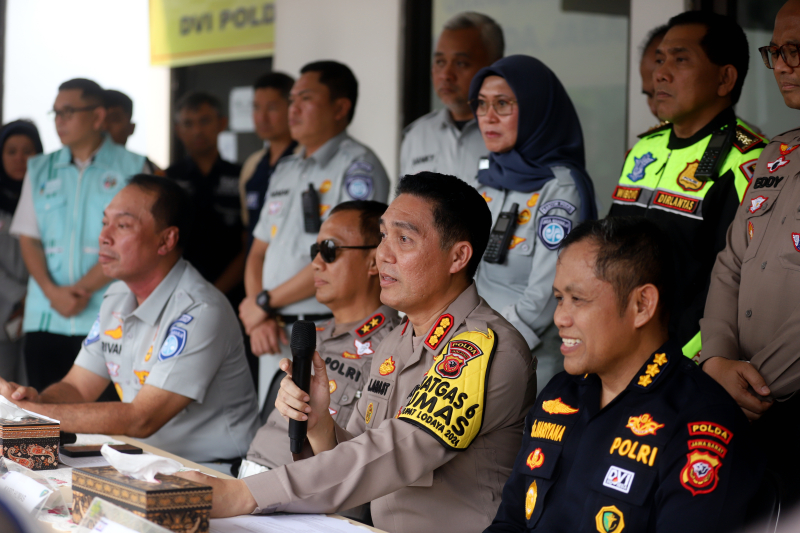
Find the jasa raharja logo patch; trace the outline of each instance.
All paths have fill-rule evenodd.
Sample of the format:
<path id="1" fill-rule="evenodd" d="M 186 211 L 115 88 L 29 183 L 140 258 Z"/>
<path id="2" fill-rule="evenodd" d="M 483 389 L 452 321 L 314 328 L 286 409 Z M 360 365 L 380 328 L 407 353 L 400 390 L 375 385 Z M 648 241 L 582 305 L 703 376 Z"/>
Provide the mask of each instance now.
<path id="1" fill-rule="evenodd" d="M 465 340 L 453 340 L 448 343 L 447 351 L 440 362 L 434 367 L 437 374 L 444 378 L 451 379 L 459 377 L 463 369 L 469 361 L 483 354 L 483 352 L 475 343 Z"/>

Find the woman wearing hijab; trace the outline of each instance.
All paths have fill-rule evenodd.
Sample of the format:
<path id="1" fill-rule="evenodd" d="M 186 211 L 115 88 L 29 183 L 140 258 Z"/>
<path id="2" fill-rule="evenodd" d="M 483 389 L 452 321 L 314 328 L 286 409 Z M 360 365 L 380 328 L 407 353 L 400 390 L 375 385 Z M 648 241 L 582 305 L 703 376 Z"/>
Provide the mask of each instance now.
<path id="1" fill-rule="evenodd" d="M 493 217 L 492 238 L 476 275 L 478 293 L 519 330 L 538 360 L 537 377 L 538 390 L 542 389 L 553 375 L 563 370 L 563 357 L 560 353 L 561 341 L 553 321 L 556 302 L 552 292 L 558 246 L 571 229 L 584 220 L 598 218 L 593 186 L 584 166 L 584 148 L 581 127 L 572 102 L 555 74 L 539 60 L 528 56 L 514 55 L 502 59 L 483 69 L 473 78 L 470 89 L 470 100 L 490 156 L 479 163 L 478 190 L 487 202 Z"/>
<path id="2" fill-rule="evenodd" d="M 8 234 L 11 221 L 19 199 L 23 180 L 27 170 L 27 158 L 43 152 L 37 128 L 31 122 L 19 120 L 11 122 L 0 129 L 0 153 L 2 157 L 0 168 L 0 327 L 0 376 L 7 380 L 16 380 L 22 351 L 22 320 L 23 303 L 27 285 L 27 273 L 21 254 L 17 239 Z"/>

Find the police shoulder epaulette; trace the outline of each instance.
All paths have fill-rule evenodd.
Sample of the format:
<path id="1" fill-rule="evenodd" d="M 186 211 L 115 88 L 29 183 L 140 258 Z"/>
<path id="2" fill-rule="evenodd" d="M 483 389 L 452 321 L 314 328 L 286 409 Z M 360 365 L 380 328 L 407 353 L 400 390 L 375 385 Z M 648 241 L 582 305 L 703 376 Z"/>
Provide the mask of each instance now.
<path id="1" fill-rule="evenodd" d="M 452 315 L 448 314 L 444 314 L 439 317 L 436 323 L 432 328 L 428 336 L 425 341 L 425 343 L 430 349 L 435 350 L 440 344 L 446 335 L 453 326 L 454 319 Z"/>
<path id="2" fill-rule="evenodd" d="M 764 143 L 764 139 L 742 126 L 737 124 L 733 143 L 741 153 L 745 153 L 758 146 Z"/>
<path id="3" fill-rule="evenodd" d="M 359 337 L 363 337 L 374 331 L 382 326 L 385 322 L 385 316 L 381 313 L 376 313 L 355 330 L 355 332 Z"/>
<path id="4" fill-rule="evenodd" d="M 664 353 L 655 353 L 651 357 L 645 365 L 644 370 L 641 375 L 639 375 L 634 385 L 645 390 L 652 385 L 661 375 L 661 371 L 669 364 L 669 357 Z"/>
<path id="5" fill-rule="evenodd" d="M 662 121 L 657 125 L 649 129 L 643 133 L 638 135 L 638 138 L 643 138 L 653 133 L 668 129 L 672 127 L 672 123 L 668 121 Z"/>

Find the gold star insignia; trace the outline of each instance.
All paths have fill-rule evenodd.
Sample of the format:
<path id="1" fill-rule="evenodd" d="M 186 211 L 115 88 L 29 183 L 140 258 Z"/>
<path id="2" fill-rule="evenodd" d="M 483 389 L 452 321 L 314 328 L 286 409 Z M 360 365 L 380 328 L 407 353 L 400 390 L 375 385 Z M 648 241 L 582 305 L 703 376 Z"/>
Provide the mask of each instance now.
<path id="1" fill-rule="evenodd" d="M 645 387 L 650 386 L 648 385 L 652 383 L 652 378 L 648 375 L 643 375 L 639 377 L 638 385 Z"/>
<path id="2" fill-rule="evenodd" d="M 667 363 L 668 361 L 666 355 L 663 353 L 654 356 L 654 360 L 653 358 L 654 363 L 660 366 Z"/>
<path id="3" fill-rule="evenodd" d="M 370 329 L 368 325 L 364 325 L 361 329 L 361 331 L 365 333 L 369 331 L 369 329 Z"/>
<path id="4" fill-rule="evenodd" d="M 443 318 L 441 322 L 440 323 L 441 326 L 446 327 L 450 326 L 451 324 L 451 320 L 448 318 Z"/>
<path id="5" fill-rule="evenodd" d="M 375 326 L 379 323 L 379 319 L 378 318 L 374 318 L 370 321 L 370 325 L 374 327 Z"/>
<path id="6" fill-rule="evenodd" d="M 652 377 L 655 377 L 660 371 L 660 370 L 657 364 L 651 364 L 647 366 L 646 374 Z"/>

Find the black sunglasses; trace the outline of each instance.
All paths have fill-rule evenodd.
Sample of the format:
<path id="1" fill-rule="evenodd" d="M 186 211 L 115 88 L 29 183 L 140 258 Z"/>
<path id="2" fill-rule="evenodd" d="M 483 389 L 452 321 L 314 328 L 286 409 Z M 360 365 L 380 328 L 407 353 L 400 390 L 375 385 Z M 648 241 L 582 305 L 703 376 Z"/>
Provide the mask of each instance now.
<path id="1" fill-rule="evenodd" d="M 311 260 L 313 261 L 319 253 L 324 262 L 331 263 L 335 261 L 336 257 L 336 249 L 370 249 L 377 248 L 378 245 L 354 246 L 337 246 L 330 238 L 317 243 L 312 244 L 310 248 Z"/>

